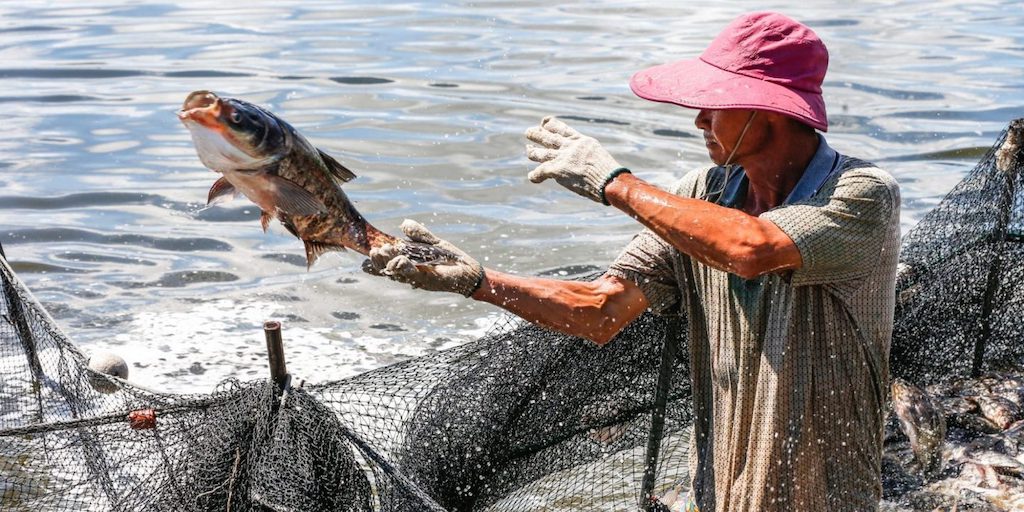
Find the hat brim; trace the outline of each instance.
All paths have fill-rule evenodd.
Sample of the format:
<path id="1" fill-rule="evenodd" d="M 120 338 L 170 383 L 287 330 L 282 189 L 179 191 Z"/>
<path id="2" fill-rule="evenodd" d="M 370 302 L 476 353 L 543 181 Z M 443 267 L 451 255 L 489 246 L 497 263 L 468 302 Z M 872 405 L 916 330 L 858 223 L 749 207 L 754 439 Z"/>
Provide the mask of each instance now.
<path id="1" fill-rule="evenodd" d="M 642 70 L 633 75 L 629 85 L 635 94 L 644 99 L 698 109 L 752 109 L 776 112 L 796 119 L 821 131 L 827 131 L 828 124 L 822 94 L 793 90 L 775 83 L 723 70 L 699 59 L 691 59 L 656 66 Z"/>

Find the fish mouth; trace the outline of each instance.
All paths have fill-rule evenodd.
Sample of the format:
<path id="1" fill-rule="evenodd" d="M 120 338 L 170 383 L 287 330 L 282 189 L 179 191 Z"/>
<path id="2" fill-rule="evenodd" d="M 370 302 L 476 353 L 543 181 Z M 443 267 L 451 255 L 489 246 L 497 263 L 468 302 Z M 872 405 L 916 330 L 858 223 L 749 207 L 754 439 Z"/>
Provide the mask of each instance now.
<path id="1" fill-rule="evenodd" d="M 220 124 L 218 121 L 223 103 L 221 99 L 213 92 L 205 90 L 198 90 L 189 94 L 185 100 L 181 109 L 177 113 L 178 117 L 183 123 L 194 122 L 211 129 L 217 129 Z"/>

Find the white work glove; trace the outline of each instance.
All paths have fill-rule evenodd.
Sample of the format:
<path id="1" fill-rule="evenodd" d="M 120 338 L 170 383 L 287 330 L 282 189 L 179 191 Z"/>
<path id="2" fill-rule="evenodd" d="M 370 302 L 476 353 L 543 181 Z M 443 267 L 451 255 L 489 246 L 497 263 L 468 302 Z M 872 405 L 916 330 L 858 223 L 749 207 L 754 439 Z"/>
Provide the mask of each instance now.
<path id="1" fill-rule="evenodd" d="M 608 206 L 604 193 L 605 186 L 620 174 L 630 171 L 619 164 L 594 138 L 582 135 L 558 119 L 548 116 L 542 120 L 540 126 L 529 128 L 524 135 L 531 141 L 542 145 L 542 147 L 527 145 L 527 155 L 530 160 L 542 163 L 527 175 L 531 182 L 539 183 L 549 178 L 554 178 L 556 182 L 578 194 Z"/>
<path id="2" fill-rule="evenodd" d="M 369 259 L 364 261 L 362 267 L 365 272 L 375 275 L 384 275 L 395 281 L 409 284 L 414 288 L 420 288 L 428 290 L 454 292 L 469 297 L 482 285 L 484 277 L 484 269 L 477 261 L 450 243 L 435 236 L 423 225 L 407 218 L 399 227 L 411 241 L 434 245 L 457 255 L 459 259 L 454 262 L 432 265 L 417 265 L 404 254 L 400 245 L 387 244 L 370 250 Z"/>

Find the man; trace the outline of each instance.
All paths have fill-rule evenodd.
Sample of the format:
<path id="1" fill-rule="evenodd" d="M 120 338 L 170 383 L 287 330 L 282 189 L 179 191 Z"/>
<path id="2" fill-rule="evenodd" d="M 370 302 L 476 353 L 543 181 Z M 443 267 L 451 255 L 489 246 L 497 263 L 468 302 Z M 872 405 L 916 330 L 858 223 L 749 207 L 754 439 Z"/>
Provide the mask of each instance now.
<path id="1" fill-rule="evenodd" d="M 467 255 L 460 265 L 416 266 L 390 246 L 373 252 L 366 269 L 425 289 L 452 291 L 500 306 L 530 321 L 604 344 L 647 308 L 662 312 L 678 307 L 688 318 L 695 419 L 691 457 L 691 511 L 876 511 L 881 494 L 880 461 L 899 234 L 899 190 L 892 177 L 870 164 L 836 153 L 817 132 L 828 128 L 821 87 L 828 61 L 826 48 L 810 28 L 775 12 L 742 15 L 726 27 L 699 58 L 657 66 L 634 74 L 630 87 L 642 98 L 700 110 L 695 123 L 703 132 L 708 153 L 715 166 L 689 173 L 669 193 L 650 185 L 620 166 L 595 140 L 550 117 L 527 131 L 529 158 L 541 164 L 528 175 L 533 183 L 551 179 L 581 195 L 622 210 L 645 226 L 600 279 L 590 282 L 570 282 L 509 275 L 482 267 Z M 459 250 L 408 220 L 402 228 L 410 238 Z"/>

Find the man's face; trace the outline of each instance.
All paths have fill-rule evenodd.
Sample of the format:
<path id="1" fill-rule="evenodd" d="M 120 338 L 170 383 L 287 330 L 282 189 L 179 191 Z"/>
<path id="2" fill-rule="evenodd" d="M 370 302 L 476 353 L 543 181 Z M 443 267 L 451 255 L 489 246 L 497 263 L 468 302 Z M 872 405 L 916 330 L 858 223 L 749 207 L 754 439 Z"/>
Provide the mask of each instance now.
<path id="1" fill-rule="evenodd" d="M 696 127 L 702 130 L 709 156 L 716 165 L 724 165 L 733 151 L 745 127 L 754 111 L 750 110 L 701 110 L 695 120 Z M 733 156 L 731 163 L 735 163 L 742 156 L 750 152 L 750 139 L 754 139 L 753 135 L 754 127 L 750 126 L 740 142 L 740 147 Z"/>

